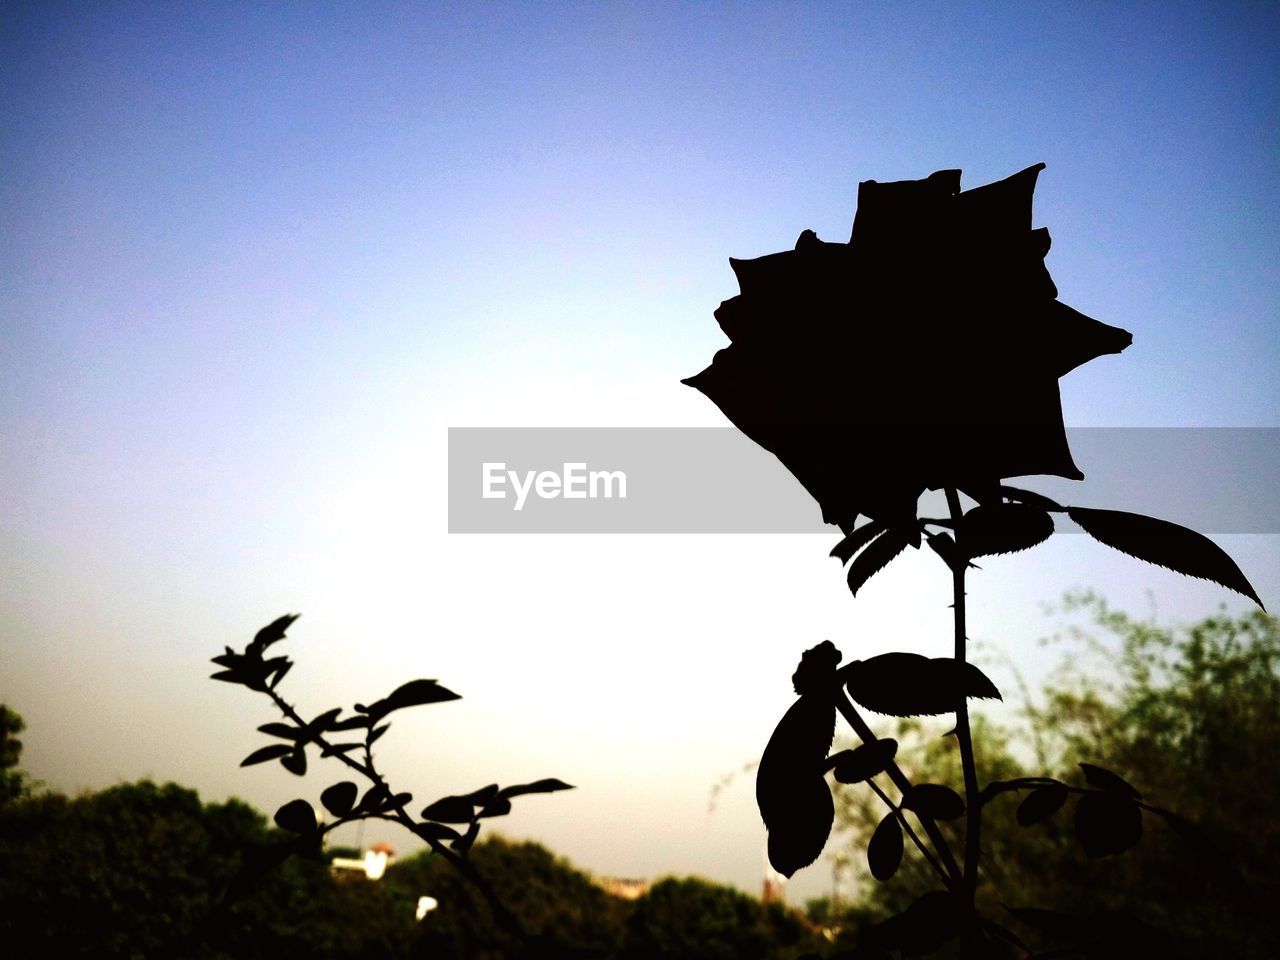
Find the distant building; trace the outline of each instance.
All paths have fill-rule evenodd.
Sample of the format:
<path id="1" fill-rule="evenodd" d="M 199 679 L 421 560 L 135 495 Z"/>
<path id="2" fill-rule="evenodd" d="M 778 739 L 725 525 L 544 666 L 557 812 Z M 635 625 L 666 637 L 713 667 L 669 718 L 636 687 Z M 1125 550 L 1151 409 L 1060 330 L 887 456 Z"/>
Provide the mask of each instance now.
<path id="1" fill-rule="evenodd" d="M 377 880 L 381 878 L 390 862 L 394 859 L 394 849 L 384 842 L 380 842 L 367 849 L 362 859 L 335 857 L 330 863 L 331 871 L 340 875 L 347 871 L 362 871 L 369 880 Z"/>

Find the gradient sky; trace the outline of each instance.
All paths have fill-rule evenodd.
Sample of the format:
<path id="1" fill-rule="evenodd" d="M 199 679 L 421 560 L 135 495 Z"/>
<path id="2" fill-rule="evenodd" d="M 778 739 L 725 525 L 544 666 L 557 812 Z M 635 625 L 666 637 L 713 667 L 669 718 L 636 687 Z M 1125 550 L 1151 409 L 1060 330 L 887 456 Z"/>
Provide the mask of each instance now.
<path id="1" fill-rule="evenodd" d="M 438 677 L 466 699 L 401 715 L 382 754 L 395 783 L 423 800 L 484 785 L 558 775 L 580 789 L 522 802 L 501 829 L 542 840 L 593 872 L 633 876 L 692 872 L 758 889 L 764 846 L 748 777 L 734 782 L 708 814 L 711 785 L 758 754 L 790 698 L 789 677 L 800 650 L 830 637 L 852 657 L 899 647 L 942 655 L 949 644 L 947 575 L 931 557 L 907 556 L 851 600 L 822 537 L 448 536 L 444 480 L 447 426 L 721 425 L 718 410 L 680 383 L 725 343 L 710 311 L 737 290 L 726 260 L 788 249 L 803 228 L 847 240 L 859 179 L 905 179 L 960 166 L 970 187 L 1043 161 L 1034 219 L 1055 237 L 1048 262 L 1065 303 L 1135 333 L 1135 345 L 1063 380 L 1066 422 L 1095 426 L 1280 426 L 1280 169 L 1280 10 L 1275 3 L 275 4 L 10 3 L 0 11 L 0 697 L 28 719 L 24 766 L 52 787 L 73 791 L 151 775 L 271 808 L 301 793 L 314 800 L 327 780 L 238 765 L 272 712 L 249 692 L 208 681 L 208 658 L 285 611 L 303 611 L 286 650 L 299 661 L 284 687 L 306 713 L 381 695 L 411 676 Z M 971 633 L 1009 653 L 1034 678 L 1047 661 L 1033 639 L 1055 628 L 1039 608 L 1073 586 L 1097 586 L 1122 607 L 1176 621 L 1245 601 L 1065 535 L 973 578 Z M 1272 607 L 1280 603 L 1280 537 L 1219 537 Z M 797 897 L 822 890 L 830 873 L 816 866 L 796 881 Z"/>

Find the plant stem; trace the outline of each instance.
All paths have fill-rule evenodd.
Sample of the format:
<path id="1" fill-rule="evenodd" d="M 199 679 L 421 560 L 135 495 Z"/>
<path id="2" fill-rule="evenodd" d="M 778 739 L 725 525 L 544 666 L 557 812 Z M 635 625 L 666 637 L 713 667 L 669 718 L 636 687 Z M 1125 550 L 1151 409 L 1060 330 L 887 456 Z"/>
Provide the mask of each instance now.
<path id="1" fill-rule="evenodd" d="M 950 886 L 948 875 L 914 831 L 900 806 L 894 804 L 883 790 L 872 779 L 867 781 L 869 786 L 897 818 L 908 838 L 912 841 L 935 872 L 943 882 Z"/>
<path id="2" fill-rule="evenodd" d="M 982 808 L 976 770 L 966 696 L 962 693 L 957 705 L 955 730 L 960 752 L 965 791 L 966 823 L 964 854 L 964 893 L 967 906 L 971 912 L 974 908 L 976 896 Z M 955 525 L 956 539 L 959 555 L 950 567 L 952 573 L 955 638 L 954 657 L 959 664 L 967 661 L 965 573 L 968 565 L 960 530 L 961 510 L 958 493 L 954 487 L 947 487 L 946 496 L 952 521 Z"/>
<path id="3" fill-rule="evenodd" d="M 948 888 L 955 890 L 962 884 L 961 870 L 934 819 L 920 814 L 919 819 L 940 858 L 945 869 L 941 876 Z M 836 706 L 863 743 L 874 743 L 879 739 L 863 720 L 842 689 L 837 691 Z M 910 781 L 894 761 L 890 761 L 885 771 L 898 789 L 904 793 L 911 787 Z"/>

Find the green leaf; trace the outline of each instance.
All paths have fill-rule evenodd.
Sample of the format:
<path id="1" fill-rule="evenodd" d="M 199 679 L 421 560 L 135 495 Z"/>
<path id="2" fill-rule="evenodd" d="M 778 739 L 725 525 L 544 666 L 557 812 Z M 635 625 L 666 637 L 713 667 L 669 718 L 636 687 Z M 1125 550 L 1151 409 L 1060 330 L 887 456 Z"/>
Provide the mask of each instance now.
<path id="1" fill-rule="evenodd" d="M 240 766 L 244 767 L 261 763 L 276 759 L 292 752 L 294 748 L 287 744 L 271 744 L 255 751 L 241 761 Z"/>
<path id="2" fill-rule="evenodd" d="M 1189 576 L 1212 581 L 1246 596 L 1266 610 L 1250 583 L 1232 559 L 1210 539 L 1196 532 L 1167 521 L 1127 512 L 1070 507 L 1067 511 L 1070 518 L 1097 540 L 1131 556 Z"/>
<path id="3" fill-rule="evenodd" d="M 963 516 L 958 526 L 956 539 L 961 551 L 969 558 L 1015 552 L 1027 549 L 1044 541 L 1055 531 L 1052 516 L 1039 507 L 1016 503 L 993 503 L 975 507 Z"/>
<path id="4" fill-rule="evenodd" d="M 1075 820 L 1076 835 L 1087 856 L 1095 858 L 1116 854 L 1130 848 L 1139 842 L 1142 832 L 1141 810 L 1133 800 L 1120 794 L 1111 792 L 1084 793 L 1077 804 Z"/>
<path id="5" fill-rule="evenodd" d="M 883 533 L 854 558 L 848 567 L 847 580 L 851 593 L 856 596 L 858 591 L 867 581 L 901 553 L 911 541 L 902 530 L 892 529 Z"/>
<path id="6" fill-rule="evenodd" d="M 1047 819 L 1055 814 L 1064 804 L 1070 793 L 1064 784 L 1055 783 L 1033 789 L 1019 805 L 1016 814 L 1017 822 L 1023 826 L 1029 826 Z"/>
<path id="7" fill-rule="evenodd" d="M 856 553 L 869 543 L 871 539 L 883 532 L 886 528 L 885 524 L 879 521 L 871 520 L 842 539 L 832 550 L 829 555 L 838 559 L 844 564 L 849 562 Z"/>
<path id="8" fill-rule="evenodd" d="M 546 778 L 526 784 L 516 785 L 505 787 L 499 791 L 499 795 L 508 798 L 526 794 L 555 792 L 563 790 L 574 789 L 574 786 L 554 778 Z"/>
<path id="9" fill-rule="evenodd" d="M 324 790 L 321 795 L 321 801 L 326 810 L 338 817 L 342 817 L 351 812 L 358 796 L 358 785 L 351 781 L 343 781 L 334 784 Z"/>
<path id="10" fill-rule="evenodd" d="M 932 783 L 923 783 L 911 786 L 905 793 L 900 804 L 902 808 L 914 811 L 921 816 L 937 820 L 957 819 L 965 813 L 965 801 L 953 790 L 945 785 Z"/>
<path id="11" fill-rule="evenodd" d="M 869 869 L 873 876 L 882 882 L 889 880 L 897 870 L 902 860 L 904 847 L 903 834 L 896 814 L 890 813 L 884 817 L 874 832 L 869 843 L 867 852 Z"/>
<path id="12" fill-rule="evenodd" d="M 1088 763 L 1080 762 L 1080 766 L 1088 783 L 1095 788 L 1124 795 L 1136 799 L 1141 799 L 1142 794 L 1120 776 L 1106 769 Z"/>
<path id="13" fill-rule="evenodd" d="M 915 653 L 893 652 L 848 664 L 839 671 L 853 700 L 871 711 L 893 716 L 938 715 L 955 711 L 963 697 L 1002 699 L 998 689 L 975 665 L 950 658 L 927 658 Z"/>
<path id="14" fill-rule="evenodd" d="M 864 743 L 849 751 L 842 751 L 834 765 L 834 777 L 838 782 L 850 784 L 868 780 L 884 771 L 895 758 L 899 743 L 894 738 L 884 738 L 867 743 Z"/>
<path id="15" fill-rule="evenodd" d="M 280 828 L 294 833 L 305 834 L 315 831 L 318 827 L 318 822 L 313 808 L 306 800 L 296 799 L 285 804 L 277 810 L 274 816 L 274 821 Z"/>

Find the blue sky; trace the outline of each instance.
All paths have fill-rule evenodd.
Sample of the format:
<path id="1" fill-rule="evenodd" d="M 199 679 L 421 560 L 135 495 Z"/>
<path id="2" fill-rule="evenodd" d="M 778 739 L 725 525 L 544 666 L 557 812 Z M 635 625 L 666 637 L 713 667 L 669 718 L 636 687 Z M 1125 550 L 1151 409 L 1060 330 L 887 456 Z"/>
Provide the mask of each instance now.
<path id="1" fill-rule="evenodd" d="M 1055 238 L 1048 262 L 1065 303 L 1136 334 L 1133 348 L 1073 372 L 1062 384 L 1067 423 L 1104 426 L 1280 426 L 1277 9 L 1274 4 L 103 4 L 12 3 L 0 14 L 0 397 L 3 684 L 0 695 L 29 719 L 27 766 L 52 786 L 73 790 L 151 774 L 270 807 L 322 783 L 236 767 L 269 715 L 245 694 L 206 681 L 206 658 L 286 610 L 299 610 L 293 696 L 316 709 L 373 695 L 412 675 L 438 676 L 467 698 L 402 721 L 386 760 L 423 798 L 500 779 L 557 775 L 583 786 L 571 796 L 532 799 L 504 828 L 543 839 L 592 870 L 630 876 L 693 871 L 756 889 L 762 846 L 747 785 L 706 815 L 710 783 L 758 752 L 787 699 L 787 679 L 799 651 L 829 636 L 847 649 L 945 646 L 945 579 L 923 558 L 906 558 L 852 602 L 821 537 L 451 537 L 445 533 L 444 437 L 447 426 L 720 425 L 719 412 L 679 382 L 725 344 L 710 312 L 736 289 L 726 260 L 788 248 L 802 229 L 846 240 L 859 179 L 906 179 L 957 166 L 973 186 L 1043 161 L 1035 217 Z M 1037 663 L 1029 640 L 1053 628 L 1038 609 L 1073 585 L 1098 586 L 1123 605 L 1177 619 L 1210 612 L 1225 594 L 1063 536 L 975 583 L 975 632 Z M 1222 537 L 1265 600 L 1280 598 L 1280 550 L 1274 537 Z"/>

